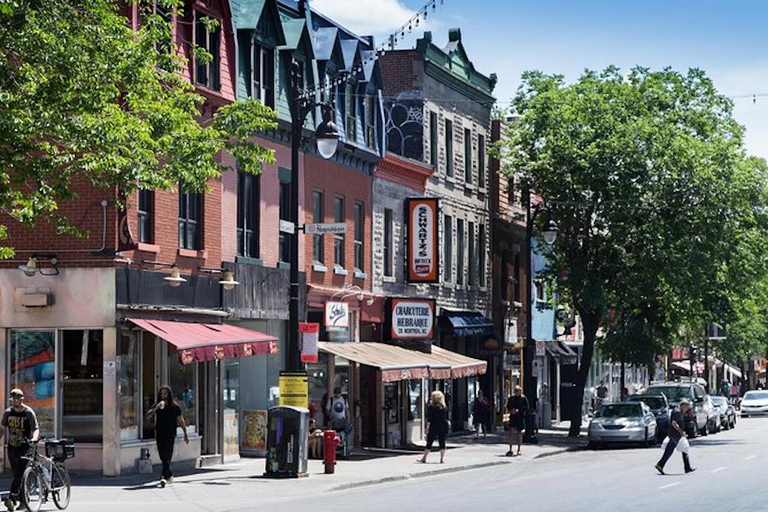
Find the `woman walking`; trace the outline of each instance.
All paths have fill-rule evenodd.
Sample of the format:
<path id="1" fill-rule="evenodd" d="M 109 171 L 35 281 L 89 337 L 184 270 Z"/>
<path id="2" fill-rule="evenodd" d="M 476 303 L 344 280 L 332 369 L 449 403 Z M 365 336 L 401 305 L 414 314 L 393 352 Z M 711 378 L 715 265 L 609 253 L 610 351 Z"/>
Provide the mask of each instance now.
<path id="1" fill-rule="evenodd" d="M 472 408 L 473 422 L 475 430 L 475 439 L 478 439 L 481 426 L 483 430 L 483 437 L 485 438 L 490 426 L 490 405 L 487 398 L 485 398 L 482 390 L 478 390 L 476 399 L 474 401 Z"/>
<path id="2" fill-rule="evenodd" d="M 433 391 L 430 396 L 430 402 L 427 407 L 427 445 L 421 458 L 416 461 L 425 463 L 428 455 L 431 450 L 435 440 L 438 440 L 440 452 L 440 463 L 444 463 L 445 449 L 446 451 L 445 438 L 448 431 L 448 420 L 444 394 L 439 391 Z"/>
<path id="3" fill-rule="evenodd" d="M 187 428 L 180 406 L 174 400 L 170 386 L 162 386 L 158 392 L 157 404 L 147 412 L 147 419 L 155 418 L 155 433 L 157 448 L 162 464 L 160 487 L 164 487 L 172 482 L 172 472 L 170 466 L 173 454 L 175 439 L 178 426 L 182 429 L 185 443 L 189 443 Z"/>

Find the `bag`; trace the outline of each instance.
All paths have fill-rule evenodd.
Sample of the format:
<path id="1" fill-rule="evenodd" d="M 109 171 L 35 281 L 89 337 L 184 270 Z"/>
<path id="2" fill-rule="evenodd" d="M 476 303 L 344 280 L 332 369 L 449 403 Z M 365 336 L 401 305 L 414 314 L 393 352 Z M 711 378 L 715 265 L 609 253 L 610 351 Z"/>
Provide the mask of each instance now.
<path id="1" fill-rule="evenodd" d="M 682 453 L 688 454 L 690 449 L 690 445 L 688 439 L 684 437 L 679 440 L 677 444 L 676 449 Z"/>

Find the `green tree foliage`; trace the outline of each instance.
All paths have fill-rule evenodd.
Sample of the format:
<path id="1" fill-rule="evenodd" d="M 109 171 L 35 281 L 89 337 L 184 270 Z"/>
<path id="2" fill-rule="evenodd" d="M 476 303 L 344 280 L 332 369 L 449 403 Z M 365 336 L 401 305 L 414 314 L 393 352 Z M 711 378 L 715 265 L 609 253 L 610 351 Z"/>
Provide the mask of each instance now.
<path id="1" fill-rule="evenodd" d="M 171 40 L 170 16 L 161 12 L 177 12 L 180 21 L 184 2 L 178 0 L 159 0 L 157 14 L 149 0 L 137 1 L 142 14 L 142 27 L 134 32 L 114 0 L 0 0 L 0 212 L 30 227 L 39 219 L 56 220 L 61 232 L 79 233 L 58 213 L 60 202 L 76 198 L 72 183 L 88 183 L 100 188 L 117 189 L 130 193 L 137 188 L 204 190 L 208 180 L 218 177 L 224 169 L 218 155 L 225 150 L 237 158 L 241 170 L 258 174 L 263 163 L 274 162 L 274 153 L 248 140 L 253 134 L 276 127 L 276 115 L 271 109 L 251 99 L 219 107 L 211 119 L 201 119 L 200 108 L 204 100 L 180 73 L 189 64 L 179 56 L 179 49 Z M 211 55 L 199 48 L 194 48 L 195 59 L 209 60 Z M 6 226 L 0 225 L 0 236 L 6 233 Z M 6 247 L 3 256 L 13 253 Z"/>
<path id="2" fill-rule="evenodd" d="M 608 334 L 602 344 L 609 353 L 640 364 L 666 348 L 678 331 L 702 332 L 707 321 L 751 318 L 738 298 L 748 296 L 759 305 L 765 280 L 766 202 L 767 169 L 764 161 L 746 157 L 743 147 L 743 129 L 732 117 L 732 102 L 718 93 L 704 71 L 693 69 L 683 74 L 667 69 L 656 73 L 640 67 L 623 74 L 614 66 L 600 72 L 586 71 L 576 83 L 568 85 L 561 76 L 528 71 L 512 105 L 520 119 L 508 129 L 508 138 L 500 150 L 507 173 L 517 172 L 544 201 L 561 228 L 545 273 L 557 283 L 559 294 L 577 310 L 584 326 L 584 345 L 576 385 L 576 396 L 582 396 L 599 328 Z M 571 433 L 576 435 L 582 418 L 573 417 Z"/>

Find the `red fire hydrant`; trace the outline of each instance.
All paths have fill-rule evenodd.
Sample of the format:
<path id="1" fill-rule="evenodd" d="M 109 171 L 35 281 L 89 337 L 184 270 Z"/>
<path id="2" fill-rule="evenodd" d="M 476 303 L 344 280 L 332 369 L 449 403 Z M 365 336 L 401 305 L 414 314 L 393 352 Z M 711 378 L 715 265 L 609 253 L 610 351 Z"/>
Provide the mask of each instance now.
<path id="1" fill-rule="evenodd" d="M 332 474 L 335 472 L 336 458 L 336 449 L 340 443 L 340 439 L 336 431 L 332 430 L 324 430 L 324 456 L 325 474 Z"/>

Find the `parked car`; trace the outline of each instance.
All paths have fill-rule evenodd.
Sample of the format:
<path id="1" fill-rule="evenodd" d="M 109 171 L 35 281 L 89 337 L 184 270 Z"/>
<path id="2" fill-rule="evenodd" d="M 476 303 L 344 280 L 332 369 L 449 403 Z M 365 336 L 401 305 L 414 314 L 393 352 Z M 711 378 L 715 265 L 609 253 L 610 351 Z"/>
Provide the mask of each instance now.
<path id="1" fill-rule="evenodd" d="M 768 414 L 768 391 L 752 390 L 754 391 L 747 391 L 743 396 L 740 407 L 741 411 L 741 415 L 743 418 L 751 415 Z"/>
<path id="2" fill-rule="evenodd" d="M 736 412 L 734 407 L 724 396 L 713 396 L 711 399 L 714 405 L 719 409 L 720 413 L 721 424 L 723 428 L 728 429 L 734 428 L 736 424 Z"/>
<path id="3" fill-rule="evenodd" d="M 708 398 L 704 389 L 700 384 L 688 381 L 675 381 L 649 386 L 643 394 L 663 394 L 671 407 L 678 407 L 680 401 L 684 399 L 691 403 L 694 418 L 686 418 L 685 430 L 692 439 L 699 434 L 706 435 L 710 432 L 710 428 L 715 426 L 715 414 L 712 403 Z"/>
<path id="4" fill-rule="evenodd" d="M 644 402 L 622 402 L 620 403 L 611 403 L 602 405 L 596 412 L 590 423 L 588 431 L 588 440 L 590 448 L 612 443 L 641 443 L 646 446 L 650 446 L 656 443 L 657 427 L 655 415 Z"/>
<path id="5" fill-rule="evenodd" d="M 626 398 L 626 402 L 640 402 L 644 403 L 648 406 L 655 416 L 657 425 L 657 438 L 660 442 L 666 437 L 669 428 L 670 410 L 666 397 L 662 394 L 651 395 L 649 394 L 636 394 Z"/>
<path id="6" fill-rule="evenodd" d="M 712 401 L 712 397 L 709 395 L 704 395 L 703 400 L 704 407 L 707 412 L 708 422 L 708 433 L 717 433 L 722 430 L 721 417 L 721 412 L 718 406 Z"/>

